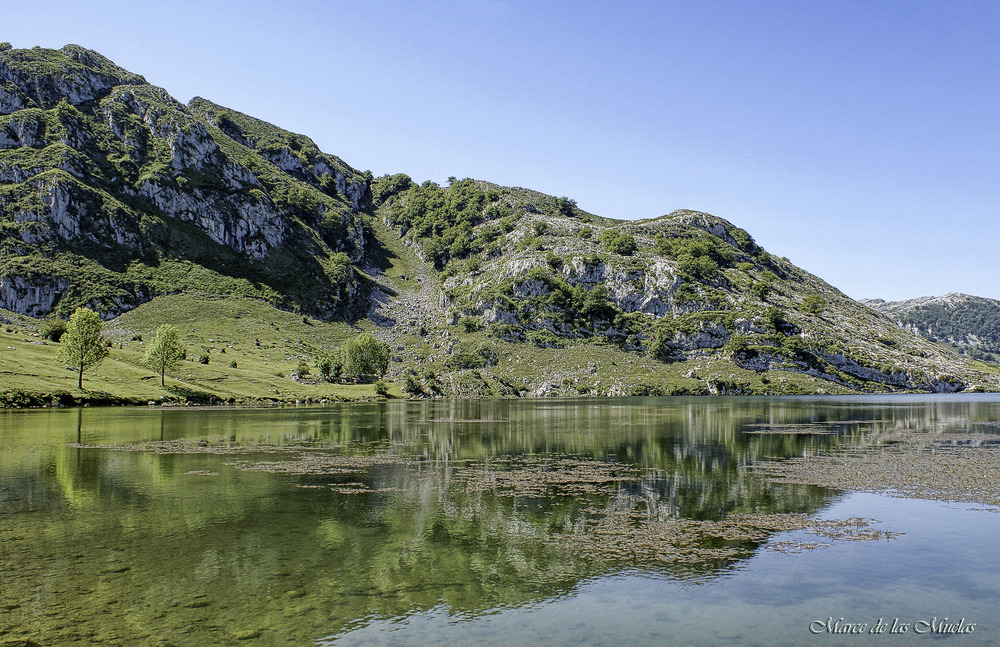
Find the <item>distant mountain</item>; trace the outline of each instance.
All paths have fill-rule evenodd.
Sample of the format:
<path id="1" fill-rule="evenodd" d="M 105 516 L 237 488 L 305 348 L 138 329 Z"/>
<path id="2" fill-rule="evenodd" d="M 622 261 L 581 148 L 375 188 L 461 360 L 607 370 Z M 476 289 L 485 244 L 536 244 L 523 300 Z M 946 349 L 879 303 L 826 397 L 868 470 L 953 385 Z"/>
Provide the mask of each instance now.
<path id="1" fill-rule="evenodd" d="M 951 293 L 938 297 L 924 297 L 902 301 L 889 302 L 882 300 L 862 300 L 866 304 L 891 317 L 903 327 L 932 341 L 950 344 L 968 356 L 985 361 L 1000 362 L 1000 301 L 957 293 Z"/>
<path id="2" fill-rule="evenodd" d="M 822 280 L 759 247 L 748 232 L 721 218 L 689 209 L 634 223 L 585 213 L 572 199 L 470 179 L 418 184 L 403 173 L 376 178 L 317 148 L 312 140 L 198 97 L 185 105 L 95 52 L 71 44 L 59 50 L 13 49 L 3 43 L 0 47 L 0 308 L 14 315 L 67 315 L 83 304 L 115 320 L 123 343 L 129 339 L 127 313 L 142 308 L 141 321 L 172 321 L 165 295 L 260 300 L 282 310 L 371 331 L 393 347 L 392 377 L 415 395 L 501 396 L 999 390 L 1000 374 L 902 329 L 889 318 L 849 298 Z M 279 338 L 295 361 L 316 362 L 330 342 Z"/>

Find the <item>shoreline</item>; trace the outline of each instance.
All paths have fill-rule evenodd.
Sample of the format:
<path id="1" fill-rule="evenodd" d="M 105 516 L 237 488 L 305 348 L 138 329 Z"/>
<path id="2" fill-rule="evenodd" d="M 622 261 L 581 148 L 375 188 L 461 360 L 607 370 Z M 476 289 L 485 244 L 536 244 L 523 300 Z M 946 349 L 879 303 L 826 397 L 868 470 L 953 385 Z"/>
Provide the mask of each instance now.
<path id="1" fill-rule="evenodd" d="M 118 396 L 105 392 L 83 397 L 64 391 L 27 391 L 16 389 L 0 390 L 0 410 L 30 410 L 85 407 L 183 408 L 192 407 L 204 408 L 297 406 L 397 400 L 419 401 L 466 400 L 532 400 L 547 401 L 571 399 L 589 400 L 608 399 L 625 399 L 641 397 L 720 399 L 718 398 L 780 398 L 784 399 L 805 398 L 885 398 L 892 399 L 912 397 L 939 396 L 943 398 L 977 396 L 1000 396 L 1000 391 L 963 391 L 951 393 L 941 393 L 926 391 L 892 391 L 839 394 L 819 393 L 793 394 L 698 394 L 684 393 L 661 395 L 606 395 L 584 394 L 573 396 L 552 395 L 544 396 L 529 395 L 501 397 L 435 396 L 413 397 L 391 393 L 386 396 L 369 395 L 349 396 L 328 396 L 323 398 L 295 396 L 257 399 L 222 398 L 208 394 L 209 398 L 153 398 Z"/>

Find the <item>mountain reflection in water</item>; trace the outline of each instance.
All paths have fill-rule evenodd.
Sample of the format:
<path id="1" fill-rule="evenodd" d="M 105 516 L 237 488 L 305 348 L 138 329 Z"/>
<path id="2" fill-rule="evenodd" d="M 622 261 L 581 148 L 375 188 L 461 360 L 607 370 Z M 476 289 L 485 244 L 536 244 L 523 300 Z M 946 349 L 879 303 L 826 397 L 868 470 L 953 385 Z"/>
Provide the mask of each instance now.
<path id="1" fill-rule="evenodd" d="M 816 514 L 840 498 L 839 493 L 812 486 L 771 483 L 747 466 L 836 450 L 902 429 L 981 431 L 997 418 L 997 401 L 897 399 L 886 403 L 858 398 L 650 398 L 621 400 L 385 402 L 309 408 L 170 410 L 82 409 L 0 413 L 0 530 L 2 575 L 0 635 L 51 644 L 79 640 L 103 644 L 230 644 L 236 639 L 267 644 L 307 644 L 386 619 L 442 611 L 457 619 L 564 599 L 586 582 L 636 571 L 681 582 L 710 583 L 731 575 L 764 547 L 790 552 L 829 547 L 845 539 L 894 539 L 894 529 L 865 518 L 821 519 Z"/>

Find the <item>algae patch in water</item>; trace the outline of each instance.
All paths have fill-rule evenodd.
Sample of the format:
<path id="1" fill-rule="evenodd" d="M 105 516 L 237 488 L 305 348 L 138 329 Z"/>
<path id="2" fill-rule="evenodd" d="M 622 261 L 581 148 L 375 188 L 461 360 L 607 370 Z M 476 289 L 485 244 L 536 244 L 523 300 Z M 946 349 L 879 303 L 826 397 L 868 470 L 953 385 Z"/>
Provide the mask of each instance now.
<path id="1" fill-rule="evenodd" d="M 458 468 L 453 475 L 453 481 L 471 492 L 490 491 L 500 496 L 527 497 L 538 497 L 609 493 L 615 491 L 620 483 L 637 481 L 640 471 L 627 465 L 596 460 L 585 460 L 562 457 L 530 457 L 508 458 L 476 463 Z"/>
<path id="2" fill-rule="evenodd" d="M 853 541 L 894 540 L 902 534 L 874 528 L 875 520 L 856 518 L 844 520 L 829 520 L 799 513 L 752 513 L 732 514 L 721 520 L 698 520 L 656 516 L 643 497 L 624 494 L 614 498 L 604 509 L 592 509 L 585 520 L 549 537 L 549 544 L 568 547 L 584 557 L 596 560 L 624 562 L 634 565 L 677 564 L 702 565 L 749 558 L 761 544 L 772 550 L 784 553 L 798 552 L 804 549 L 829 548 L 833 543 L 805 541 L 799 538 L 774 540 L 775 534 L 797 531 L 820 536 L 833 541 Z"/>
<path id="3" fill-rule="evenodd" d="M 779 462 L 753 465 L 749 467 L 775 483 L 807 484 L 853 491 L 877 492 L 896 496 L 947 501 L 973 502 L 996 506 L 1000 505 L 1000 440 L 990 435 L 957 436 L 906 431 L 879 438 L 869 446 L 856 446 L 836 454 L 797 458 Z"/>
<path id="4" fill-rule="evenodd" d="M 569 455 L 534 454 L 447 462 L 384 452 L 390 445 L 372 453 L 344 454 L 344 447 L 332 447 L 176 440 L 101 447 L 107 449 L 156 453 L 211 453 L 235 457 L 222 464 L 241 471 L 270 473 L 282 477 L 332 477 L 333 482 L 295 482 L 296 488 L 331 492 L 345 496 L 383 494 L 410 497 L 417 488 L 415 479 L 401 482 L 375 484 L 371 476 L 373 467 L 398 467 L 413 478 L 438 480 L 446 499 L 457 501 L 467 497 L 505 499 L 517 508 L 531 501 L 555 511 L 538 539 L 546 546 L 587 561 L 620 563 L 656 569 L 667 565 L 697 575 L 749 557 L 762 546 L 783 554 L 832 547 L 836 541 L 894 540 L 900 534 L 875 528 L 872 519 L 827 520 L 800 513 L 733 513 L 716 520 L 685 518 L 662 507 L 656 492 L 649 488 L 650 471 L 629 464 Z M 825 541 L 813 541 L 800 536 L 786 537 L 791 532 L 815 535 Z M 215 475 L 211 470 L 195 470 L 188 475 Z M 346 450 L 367 451 L 353 446 Z M 272 459 L 264 454 L 281 454 Z"/>

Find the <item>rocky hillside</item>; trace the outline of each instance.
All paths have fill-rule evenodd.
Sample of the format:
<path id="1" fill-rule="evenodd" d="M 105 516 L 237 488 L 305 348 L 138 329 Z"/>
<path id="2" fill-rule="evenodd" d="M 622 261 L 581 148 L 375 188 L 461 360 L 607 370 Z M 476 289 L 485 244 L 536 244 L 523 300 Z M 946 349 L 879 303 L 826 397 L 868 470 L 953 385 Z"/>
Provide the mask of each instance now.
<path id="1" fill-rule="evenodd" d="M 699 379 L 699 367 L 732 368 L 700 382 L 711 392 L 752 392 L 781 390 L 768 376 L 789 373 L 813 376 L 821 382 L 860 391 L 995 389 L 997 378 L 970 365 L 968 361 L 897 327 L 892 320 L 850 299 L 820 279 L 763 250 L 746 231 L 710 214 L 684 210 L 646 221 L 622 222 L 597 217 L 578 209 L 572 200 L 469 180 L 456 181 L 446 188 L 427 183 L 416 185 L 404 176 L 389 176 L 373 182 L 372 191 L 379 219 L 438 271 L 442 288 L 439 306 L 448 323 L 461 332 L 518 345 L 566 352 L 599 342 L 631 355 L 655 359 L 662 367 L 685 368 L 684 377 Z M 491 347 L 458 342 L 451 352 L 453 366 L 495 372 L 503 352 L 495 354 Z M 535 390 L 577 395 L 579 374 L 569 369 Z M 582 364 L 575 370 L 584 374 L 597 367 Z"/>
<path id="2" fill-rule="evenodd" d="M 929 340 L 951 345 L 967 356 L 1000 364 L 1000 301 L 957 293 L 951 293 L 940 297 L 928 297 L 892 302 L 881 300 L 863 300 L 865 304 L 889 316 L 904 328 Z"/>
<path id="3" fill-rule="evenodd" d="M 267 299 L 283 307 L 329 317 L 350 310 L 359 288 L 351 265 L 364 255 L 364 242 L 358 213 L 368 205 L 368 178 L 339 159 L 322 153 L 310 140 L 198 98 L 185 105 L 93 51 L 71 45 L 58 50 L 12 50 L 6 44 L 0 54 L 0 200 L 0 307 L 37 316 L 86 304 L 111 317 L 161 294 L 182 291 L 220 291 Z"/>
<path id="4" fill-rule="evenodd" d="M 703 393 L 793 393 L 916 390 L 1000 390 L 997 371 L 923 339 L 756 244 L 751 234 L 720 218 L 687 209 L 642 222 L 615 221 L 582 211 L 571 199 L 469 179 L 417 184 L 403 173 L 374 178 L 319 150 L 311 140 L 197 97 L 186 105 L 98 54 L 82 48 L 14 50 L 0 46 L 0 310 L 37 318 L 87 305 L 114 322 L 121 349 L 150 330 L 130 330 L 128 321 L 171 321 L 164 294 L 262 300 L 279 309 L 372 331 L 393 347 L 392 378 L 409 394 L 487 396 Z M 296 359 L 317 362 L 324 345 L 297 341 L 315 350 Z M 121 316 L 142 307 L 142 317 Z M 214 339 L 188 341 L 208 347 Z"/>

